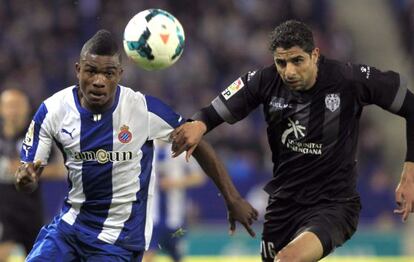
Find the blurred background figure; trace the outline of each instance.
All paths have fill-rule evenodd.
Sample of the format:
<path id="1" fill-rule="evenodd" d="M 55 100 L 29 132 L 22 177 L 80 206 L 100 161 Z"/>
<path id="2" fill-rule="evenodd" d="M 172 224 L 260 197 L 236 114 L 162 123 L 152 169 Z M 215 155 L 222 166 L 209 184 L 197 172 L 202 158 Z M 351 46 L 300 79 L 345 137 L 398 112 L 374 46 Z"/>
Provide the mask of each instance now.
<path id="1" fill-rule="evenodd" d="M 186 196 L 186 189 L 199 187 L 206 182 L 206 178 L 198 164 L 191 158 L 188 164 L 184 155 L 173 159 L 171 156 L 171 144 L 165 143 L 161 141 L 156 141 L 155 148 L 156 163 L 155 167 L 157 179 L 154 201 L 155 205 L 153 217 L 154 221 L 154 228 L 149 250 L 145 252 L 144 258 L 143 262 L 157 262 L 156 254 L 166 254 L 175 262 L 180 262 L 185 254 L 185 237 L 187 229 L 186 224 L 187 213 L 189 210 L 189 202 Z"/>
<path id="2" fill-rule="evenodd" d="M 28 97 L 22 91 L 15 89 L 9 89 L 2 92 L 0 96 L 0 115 L 1 119 L 0 134 L 0 261 L 6 261 L 12 251 L 20 245 L 24 248 L 26 252 L 29 252 L 38 233 L 43 223 L 43 211 L 40 190 L 38 189 L 31 194 L 22 194 L 17 192 L 14 185 L 14 172 L 20 164 L 20 160 L 19 155 L 22 141 L 26 132 L 30 115 L 30 107 Z"/>
<path id="3" fill-rule="evenodd" d="M 7 89 L 0 93 L 0 117 L 1 121 L 0 126 L 0 261 L 7 261 L 12 251 L 21 246 L 27 254 L 31 249 L 34 241 L 44 221 L 42 198 L 40 188 L 29 194 L 23 194 L 16 191 L 14 184 L 14 173 L 20 164 L 20 159 L 19 155 L 22 142 L 28 126 L 31 115 L 31 110 L 29 101 L 27 96 L 23 91 L 16 89 Z M 45 177 L 62 177 L 64 174 L 63 164 L 56 164 L 45 170 Z"/>

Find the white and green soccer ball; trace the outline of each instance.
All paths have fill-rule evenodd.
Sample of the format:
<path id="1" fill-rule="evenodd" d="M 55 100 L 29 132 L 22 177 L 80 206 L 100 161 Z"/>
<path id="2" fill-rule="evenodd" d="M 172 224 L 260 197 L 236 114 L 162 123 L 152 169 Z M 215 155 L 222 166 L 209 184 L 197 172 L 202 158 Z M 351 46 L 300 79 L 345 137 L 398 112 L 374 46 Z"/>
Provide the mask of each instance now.
<path id="1" fill-rule="evenodd" d="M 182 26 L 178 20 L 171 14 L 161 9 L 147 9 L 136 14 L 128 23 L 124 31 L 124 35 L 123 44 L 126 55 L 140 67 L 146 70 L 158 70 L 166 68 L 174 64 L 179 59 L 183 52 L 185 39 L 184 31 Z"/>

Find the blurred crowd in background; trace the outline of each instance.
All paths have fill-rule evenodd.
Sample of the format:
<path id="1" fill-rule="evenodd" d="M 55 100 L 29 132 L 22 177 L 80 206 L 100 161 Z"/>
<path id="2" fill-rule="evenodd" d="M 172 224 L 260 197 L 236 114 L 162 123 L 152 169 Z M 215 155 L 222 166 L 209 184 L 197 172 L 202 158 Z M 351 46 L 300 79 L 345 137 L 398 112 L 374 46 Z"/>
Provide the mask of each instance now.
<path id="1" fill-rule="evenodd" d="M 179 19 L 185 30 L 186 40 L 183 56 L 173 67 L 159 72 L 142 71 L 126 59 L 122 84 L 144 93 L 159 97 L 172 106 L 185 117 L 190 117 L 195 110 L 208 104 L 222 90 L 247 71 L 272 63 L 273 59 L 268 47 L 268 35 L 275 26 L 284 20 L 294 18 L 308 23 L 314 31 L 317 44 L 324 55 L 344 61 L 352 61 L 355 48 L 351 34 L 337 22 L 334 11 L 327 0 L 291 0 L 264 0 L 260 1 L 238 0 L 195 1 L 191 0 L 170 1 L 164 0 L 96 0 L 62 1 L 39 0 L 35 1 L 17 0 L 0 0 L 0 88 L 20 88 L 30 95 L 33 108 L 37 108 L 44 98 L 66 87 L 77 83 L 74 64 L 78 59 L 82 44 L 99 29 L 107 28 L 119 39 L 120 48 L 122 44 L 123 29 L 131 17 L 139 11 L 149 8 L 160 8 L 169 11 Z M 224 125 L 207 136 L 225 163 L 236 185 L 243 195 L 250 197 L 258 208 L 266 202 L 265 196 L 261 189 L 262 185 L 272 177 L 272 171 L 265 133 L 266 125 L 258 110 L 246 120 L 233 126 Z M 377 224 L 382 228 L 392 228 L 398 224 L 393 216 L 395 179 L 400 174 L 388 174 L 382 164 L 381 133 L 374 129 L 368 117 L 362 121 L 359 153 L 360 189 L 363 201 L 362 224 Z M 225 221 L 224 205 L 211 183 L 189 192 L 190 203 L 189 210 L 190 222 L 198 223 L 203 222 Z M 404 14 L 402 23 L 406 25 L 405 31 L 407 46 L 414 53 L 414 0 L 394 1 L 398 11 Z M 66 194 L 64 182 L 44 184 L 48 188 L 47 207 L 49 218 L 58 208 L 60 197 Z M 49 197 L 53 193 L 56 197 Z"/>
<path id="2" fill-rule="evenodd" d="M 396 18 L 399 23 L 399 26 L 401 30 L 401 34 L 403 38 L 405 47 L 408 51 L 410 55 L 412 64 L 414 61 L 414 0 L 389 0 L 392 7 L 395 13 Z"/>

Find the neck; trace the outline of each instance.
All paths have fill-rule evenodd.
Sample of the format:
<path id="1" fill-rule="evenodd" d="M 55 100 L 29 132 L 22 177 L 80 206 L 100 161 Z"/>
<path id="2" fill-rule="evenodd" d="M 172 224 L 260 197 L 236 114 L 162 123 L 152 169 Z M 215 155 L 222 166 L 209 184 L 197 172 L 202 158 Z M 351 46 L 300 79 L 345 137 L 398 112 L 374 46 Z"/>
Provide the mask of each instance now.
<path id="1" fill-rule="evenodd" d="M 305 88 L 305 90 L 309 90 L 312 89 L 315 85 L 317 81 L 318 75 L 318 66 L 316 66 L 314 76 L 311 82 L 308 87 Z"/>

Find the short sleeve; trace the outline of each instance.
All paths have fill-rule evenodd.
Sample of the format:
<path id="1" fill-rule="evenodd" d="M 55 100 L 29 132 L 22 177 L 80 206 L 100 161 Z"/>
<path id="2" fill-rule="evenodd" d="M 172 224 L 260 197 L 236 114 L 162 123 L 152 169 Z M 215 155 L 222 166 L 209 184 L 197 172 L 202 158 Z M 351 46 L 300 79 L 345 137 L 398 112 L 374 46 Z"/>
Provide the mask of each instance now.
<path id="1" fill-rule="evenodd" d="M 391 71 L 382 72 L 374 67 L 366 65 L 352 65 L 352 80 L 354 81 L 356 88 L 356 94 L 359 102 L 362 105 L 376 104 L 384 109 L 395 113 L 400 110 L 407 92 L 407 85 L 405 80 L 401 78 L 398 73 Z"/>
<path id="2" fill-rule="evenodd" d="M 21 152 L 20 154 L 22 162 L 33 162 L 39 160 L 42 162 L 42 165 L 46 165 L 50 154 L 53 139 L 50 130 L 50 114 L 45 104 L 42 103 L 35 115 L 28 129 L 24 140 L 22 146 Z"/>
<path id="3" fill-rule="evenodd" d="M 212 101 L 212 105 L 223 120 L 229 123 L 234 123 L 244 118 L 259 105 L 263 102 L 259 92 L 262 79 L 262 70 L 257 71 L 252 71 L 238 78 L 224 90 L 221 93 L 221 94 Z"/>
<path id="4" fill-rule="evenodd" d="M 169 106 L 164 103 L 160 100 L 154 97 L 150 96 L 145 96 L 146 101 L 149 115 L 149 140 L 160 139 L 164 141 L 168 141 L 170 133 L 177 127 L 183 124 L 185 120 L 182 116 L 178 114 Z"/>

